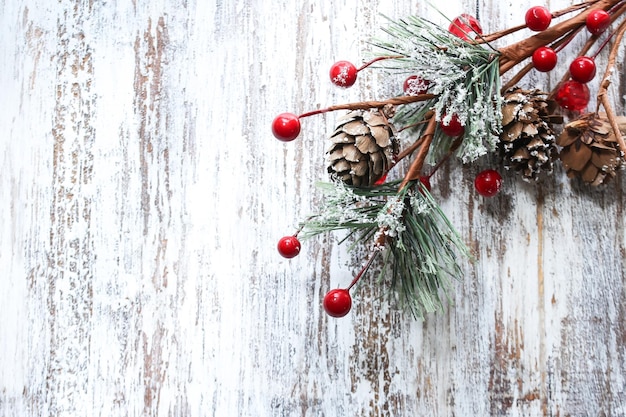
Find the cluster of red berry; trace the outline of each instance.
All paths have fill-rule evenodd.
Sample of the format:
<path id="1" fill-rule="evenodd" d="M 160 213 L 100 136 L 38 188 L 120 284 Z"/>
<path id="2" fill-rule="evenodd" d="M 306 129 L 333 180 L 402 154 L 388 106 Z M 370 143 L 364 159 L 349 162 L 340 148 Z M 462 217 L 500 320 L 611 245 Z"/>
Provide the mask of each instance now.
<path id="1" fill-rule="evenodd" d="M 596 73 L 595 56 L 579 56 L 570 63 L 569 70 L 571 79 L 564 82 L 556 92 L 555 100 L 565 109 L 576 111 L 582 111 L 587 105 L 590 98 L 590 93 L 586 84 L 594 78 Z M 533 66 L 539 71 L 547 73 L 556 67 L 558 60 L 557 54 L 568 43 L 562 43 L 557 49 L 547 46 L 537 47 L 532 56 Z M 545 30 L 551 25 L 552 15 L 548 9 L 542 6 L 534 6 L 527 11 L 525 17 L 526 26 L 531 30 L 539 32 Z M 594 36 L 600 35 L 609 27 L 611 20 L 609 13 L 604 10 L 593 10 L 587 16 L 585 25 L 589 33 Z"/>

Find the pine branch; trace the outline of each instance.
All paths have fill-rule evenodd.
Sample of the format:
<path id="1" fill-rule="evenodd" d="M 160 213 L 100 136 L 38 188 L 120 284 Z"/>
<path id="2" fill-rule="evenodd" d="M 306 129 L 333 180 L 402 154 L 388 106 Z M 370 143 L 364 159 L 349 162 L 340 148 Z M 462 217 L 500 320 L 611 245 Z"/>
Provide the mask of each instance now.
<path id="1" fill-rule="evenodd" d="M 462 273 L 458 260 L 459 256 L 471 258 L 469 250 L 433 198 L 419 181 L 410 181 L 400 188 L 398 181 L 375 187 L 350 187 L 340 183 L 319 183 L 325 195 L 318 212 L 307 219 L 301 226 L 303 239 L 338 230 L 347 230 L 355 239 L 355 245 L 373 241 L 377 243 L 371 250 L 386 250 L 379 282 L 387 282 L 390 299 L 399 294 L 397 301 L 417 317 L 443 308 L 442 296 L 447 297 L 451 279 L 459 279 Z"/>
<path id="2" fill-rule="evenodd" d="M 392 37 L 389 41 L 377 40 L 371 43 L 388 55 L 389 52 L 404 57 L 383 61 L 383 67 L 390 71 L 409 73 L 419 73 L 422 78 L 429 81 L 429 90 L 435 97 L 428 101 L 400 110 L 394 119 L 396 125 L 414 125 L 429 111 L 434 111 L 436 121 L 447 124 L 452 116 L 456 115 L 465 127 L 464 141 L 458 149 L 456 154 L 465 162 L 470 162 L 495 149 L 500 129 L 500 92 L 499 53 L 493 48 L 463 41 L 450 35 L 448 31 L 418 16 L 390 23 L 384 31 Z M 428 155 L 428 163 L 434 163 L 447 153 L 453 141 L 438 129 L 434 133 L 431 151 Z"/>

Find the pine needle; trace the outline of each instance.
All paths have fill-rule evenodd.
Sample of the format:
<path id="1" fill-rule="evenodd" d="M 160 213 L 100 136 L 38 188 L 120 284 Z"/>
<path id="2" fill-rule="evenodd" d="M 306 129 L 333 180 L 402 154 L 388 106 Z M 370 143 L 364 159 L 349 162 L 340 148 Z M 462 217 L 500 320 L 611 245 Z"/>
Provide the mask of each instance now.
<path id="1" fill-rule="evenodd" d="M 385 254 L 379 282 L 387 287 L 389 298 L 396 301 L 399 307 L 407 309 L 416 317 L 442 309 L 444 305 L 443 300 L 448 298 L 451 279 L 461 279 L 462 271 L 458 264 L 459 256 L 471 258 L 469 250 L 435 201 L 421 182 L 411 182 L 401 190 L 396 189 L 401 182 L 397 181 L 369 188 L 348 186 L 340 182 L 319 184 L 325 194 L 319 212 L 309 217 L 302 225 L 301 237 L 305 238 L 339 230 L 347 230 L 355 239 L 355 244 L 367 242 L 385 242 L 383 247 L 374 246 L 371 250 L 384 250 Z"/>
<path id="2" fill-rule="evenodd" d="M 381 65 L 389 71 L 418 75 L 430 83 L 428 92 L 436 96 L 432 100 L 403 106 L 394 119 L 394 124 L 401 126 L 417 125 L 416 134 L 423 128 L 419 122 L 429 110 L 434 110 L 436 120 L 447 124 L 455 113 L 465 128 L 464 140 L 456 151 L 456 155 L 465 163 L 474 161 L 479 157 L 496 149 L 501 129 L 501 107 L 499 61 L 499 52 L 488 45 L 463 41 L 451 34 L 445 29 L 423 18 L 415 16 L 391 22 L 383 30 L 391 38 L 386 40 L 378 39 L 370 42 L 385 55 L 392 54 L 403 57 L 383 61 Z M 427 162 L 432 165 L 446 155 L 453 141 L 437 129 Z"/>

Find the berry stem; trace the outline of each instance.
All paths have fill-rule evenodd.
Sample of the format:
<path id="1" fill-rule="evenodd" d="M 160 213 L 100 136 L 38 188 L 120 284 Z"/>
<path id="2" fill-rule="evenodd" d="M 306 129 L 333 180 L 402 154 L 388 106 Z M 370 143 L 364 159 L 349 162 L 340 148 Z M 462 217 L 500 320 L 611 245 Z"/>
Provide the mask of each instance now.
<path id="1" fill-rule="evenodd" d="M 424 162 L 433 139 L 437 124 L 436 118 L 432 115 L 422 136 L 423 141 L 415 158 L 411 164 L 408 171 L 398 189 L 401 190 L 406 186 L 408 182 L 419 179 Z"/>
<path id="2" fill-rule="evenodd" d="M 526 24 L 522 24 L 501 31 L 495 32 L 481 37 L 479 41 L 477 38 L 477 43 L 486 43 L 494 41 L 526 28 Z M 600 0 L 592 0 L 577 4 L 576 4 L 561 10 L 552 13 L 552 17 L 555 18 L 559 17 L 563 15 L 587 8 L 594 4 Z"/>
<path id="3" fill-rule="evenodd" d="M 548 97 L 550 99 L 554 99 L 555 96 L 560 87 L 570 78 L 569 68 L 563 75 L 562 77 L 551 92 Z M 591 48 L 596 42 L 598 38 L 593 36 L 588 39 L 580 50 L 578 54 L 579 56 L 583 56 L 588 53 Z M 582 31 L 582 27 L 578 29 Z"/>
<path id="4" fill-rule="evenodd" d="M 434 94 L 422 94 L 421 95 L 411 96 L 401 96 L 382 101 L 368 101 L 335 105 L 322 109 L 315 110 L 304 113 L 297 117 L 302 118 L 340 110 L 359 110 L 377 108 L 381 108 L 388 104 L 395 105 L 400 105 L 429 100 L 436 97 Z"/>
<path id="5" fill-rule="evenodd" d="M 611 15 L 611 21 L 612 23 L 621 15 L 626 11 L 626 3 L 622 2 L 623 4 L 619 5 L 619 4 L 614 7 L 614 10 L 610 11 Z M 600 46 L 598 50 L 590 57 L 594 60 L 604 48 L 617 33 L 621 29 L 618 28 L 609 34 Z"/>
<path id="6" fill-rule="evenodd" d="M 576 36 L 579 33 L 583 30 L 583 26 L 580 26 L 554 44 L 554 49 L 557 53 L 563 50 Z M 595 43 L 595 39 L 589 39 L 588 42 L 591 41 L 591 44 Z"/>
<path id="7" fill-rule="evenodd" d="M 382 60 L 393 59 L 399 59 L 406 58 L 406 56 L 402 55 L 394 55 L 392 56 L 384 56 L 378 57 L 368 62 L 367 62 L 357 69 L 357 72 L 362 70 L 377 62 Z"/>
<path id="8" fill-rule="evenodd" d="M 411 154 L 417 149 L 420 147 L 424 140 L 424 137 L 422 136 L 411 145 L 398 154 L 394 162 L 391 166 L 390 169 L 394 167 L 398 163 L 406 157 Z"/>
<path id="9" fill-rule="evenodd" d="M 349 286 L 345 289 L 348 291 L 358 282 L 363 275 L 369 268 L 380 251 L 376 250 L 375 250 L 373 254 L 372 254 L 367 262 L 364 266 L 359 272 L 353 279 Z"/>
<path id="10" fill-rule="evenodd" d="M 443 164 L 449 159 L 462 143 L 462 138 L 457 138 L 452 144 L 450 148 L 444 157 L 435 165 L 431 171 L 425 178 L 430 179 Z"/>
<path id="11" fill-rule="evenodd" d="M 538 47 L 547 45 L 584 25 L 587 16 L 591 11 L 590 7 L 575 16 L 559 23 L 533 36 L 507 46 L 501 49 L 500 68 L 500 74 L 502 75 L 530 56 Z M 623 0 L 599 0 L 596 4 L 596 9 L 600 8 L 604 10 L 611 8 Z"/>
<path id="12" fill-rule="evenodd" d="M 531 62 L 526 65 L 514 76 L 501 88 L 501 92 L 504 93 L 510 88 L 517 85 L 534 67 L 533 63 Z"/>
<path id="13" fill-rule="evenodd" d="M 428 122 L 425 121 L 421 121 L 419 122 L 404 126 L 402 128 L 398 129 L 397 128 L 397 132 L 401 132 L 407 129 L 413 128 L 424 124 Z M 427 116 L 426 116 L 427 118 L 429 117 Z"/>
<path id="14" fill-rule="evenodd" d="M 626 154 L 626 142 L 625 142 L 618 125 L 616 116 L 609 99 L 608 94 L 608 88 L 611 82 L 610 77 L 613 72 L 619 48 L 626 29 L 626 20 L 621 22 L 621 23 L 615 32 L 615 41 L 610 51 L 607 66 L 599 90 L 597 98 L 597 108 L 596 113 L 599 109 L 600 105 L 604 107 L 609 121 L 613 130 L 621 151 Z"/>
<path id="15" fill-rule="evenodd" d="M 599 54 L 606 46 L 614 35 L 615 35 L 616 31 L 614 31 L 610 34 L 609 34 L 599 47 L 597 51 L 592 55 L 590 57 L 593 59 L 595 59 Z"/>

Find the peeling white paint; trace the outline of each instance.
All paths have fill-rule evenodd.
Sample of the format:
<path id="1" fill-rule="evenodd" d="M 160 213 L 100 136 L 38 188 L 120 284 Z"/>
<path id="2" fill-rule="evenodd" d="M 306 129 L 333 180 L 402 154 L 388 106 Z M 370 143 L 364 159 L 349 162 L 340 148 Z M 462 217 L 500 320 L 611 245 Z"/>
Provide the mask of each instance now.
<path id="1" fill-rule="evenodd" d="M 0 416 L 311 416 L 508 415 L 625 415 L 626 329 L 624 182 L 621 178 L 605 190 L 589 191 L 567 181 L 561 169 L 543 188 L 534 188 L 506 172 L 504 193 L 489 201 L 474 195 L 470 178 L 477 169 L 445 168 L 433 177 L 434 195 L 478 256 L 453 294 L 454 306 L 421 322 L 381 305 L 382 290 L 367 282 L 355 296 L 353 312 L 342 320 L 325 316 L 320 302 L 327 289 L 349 283 L 361 264 L 337 246 L 333 236 L 306 242 L 299 257 L 287 261 L 276 254 L 276 240 L 291 232 L 321 198 L 313 183 L 325 179 L 324 153 L 335 115 L 304 120 L 301 137 L 287 144 L 273 140 L 269 127 L 273 116 L 284 111 L 301 112 L 336 103 L 364 99 L 390 86 L 367 86 L 381 79 L 365 72 L 352 90 L 338 90 L 329 85 L 326 69 L 338 59 L 361 60 L 366 36 L 379 34 L 383 14 L 394 18 L 417 12 L 441 19 L 436 12 L 409 2 L 265 2 L 137 1 L 133 2 L 19 0 L 0 3 L 0 127 L 0 405 Z M 521 13 L 501 10 L 498 2 L 481 2 L 481 20 L 486 33 L 521 23 Z M 462 2 L 453 6 L 441 5 L 443 12 L 473 11 L 476 3 Z M 554 10 L 569 4 L 563 0 L 549 3 Z M 533 73 L 532 85 L 547 81 Z"/>

